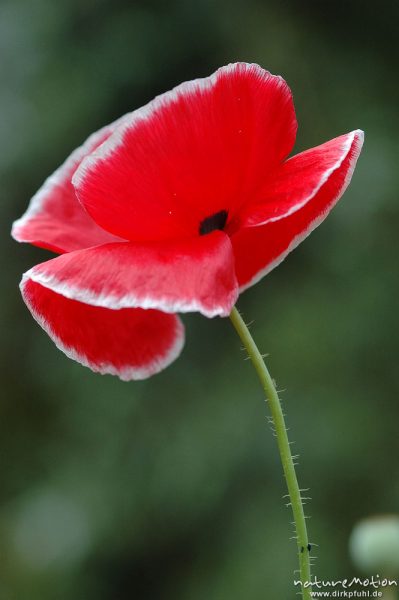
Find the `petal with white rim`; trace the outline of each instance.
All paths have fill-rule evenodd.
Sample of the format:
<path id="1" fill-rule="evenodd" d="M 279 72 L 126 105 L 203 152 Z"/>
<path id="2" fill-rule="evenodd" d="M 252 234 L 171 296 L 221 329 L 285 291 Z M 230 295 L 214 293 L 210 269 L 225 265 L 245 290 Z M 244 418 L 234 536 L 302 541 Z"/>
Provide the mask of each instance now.
<path id="1" fill-rule="evenodd" d="M 258 199 L 247 206 L 240 219 L 242 226 L 259 226 L 285 218 L 299 210 L 314 199 L 330 180 L 336 183 L 331 187 L 335 202 L 341 196 L 350 182 L 341 176 L 345 171 L 345 159 L 355 154 L 357 158 L 362 146 L 364 134 L 359 129 L 347 134 L 340 136 L 321 145 L 310 149 L 294 156 L 283 163 L 264 184 L 257 195 Z"/>
<path id="2" fill-rule="evenodd" d="M 209 77 L 184 83 L 157 98 L 144 107 L 133 112 L 123 125 L 99 148 L 83 160 L 72 180 L 79 198 L 98 225 L 114 234 L 130 240 L 139 241 L 169 239 L 198 234 L 199 225 L 205 219 L 222 211 L 228 212 L 228 222 L 243 204 L 249 201 L 264 179 L 292 150 L 297 128 L 291 93 L 284 80 L 253 64 L 239 63 L 223 67 Z"/>
<path id="3" fill-rule="evenodd" d="M 59 253 L 68 252 L 96 245 L 120 240 L 120 238 L 111 234 L 98 226 L 88 214 L 77 199 L 71 180 L 74 173 L 84 157 L 93 151 L 107 139 L 124 120 L 126 116 L 104 127 L 89 137 L 84 144 L 75 150 L 66 160 L 45 182 L 32 199 L 25 214 L 13 223 L 12 232 L 14 239 L 20 242 L 26 242 Z"/>
<path id="4" fill-rule="evenodd" d="M 363 143 L 363 132 L 358 131 L 348 135 L 348 139 L 352 139 L 350 148 L 338 168 L 334 169 L 322 184 L 301 207 L 289 214 L 284 218 L 270 220 L 261 225 L 241 228 L 231 237 L 235 257 L 236 273 L 241 291 L 253 285 L 274 268 L 304 239 L 323 221 L 344 192 L 350 181 Z M 320 156 L 318 147 L 287 161 L 285 174 L 286 196 L 291 193 L 295 195 L 295 183 L 302 189 L 300 182 L 304 164 L 307 165 L 313 151 L 315 159 Z M 314 164 L 317 173 L 317 160 Z M 306 154 L 307 159 L 302 158 Z"/>
<path id="5" fill-rule="evenodd" d="M 238 290 L 234 267 L 234 258 L 229 238 L 222 232 L 216 231 L 207 235 L 177 241 L 143 244 L 131 242 L 113 243 L 68 253 L 36 266 L 26 273 L 23 280 L 31 280 L 68 298 L 94 306 L 99 306 L 111 309 L 132 308 L 158 309 L 168 313 L 199 311 L 207 317 L 228 316 L 238 294 Z"/>
<path id="6" fill-rule="evenodd" d="M 154 310 L 132 309 L 111 310 L 106 308 L 92 306 L 64 297 L 26 277 L 21 284 L 21 291 L 25 302 L 36 320 L 60 349 L 70 358 L 89 368 L 95 372 L 114 375 L 125 381 L 145 379 L 159 372 L 168 366 L 179 356 L 184 344 L 184 327 L 177 316 Z"/>

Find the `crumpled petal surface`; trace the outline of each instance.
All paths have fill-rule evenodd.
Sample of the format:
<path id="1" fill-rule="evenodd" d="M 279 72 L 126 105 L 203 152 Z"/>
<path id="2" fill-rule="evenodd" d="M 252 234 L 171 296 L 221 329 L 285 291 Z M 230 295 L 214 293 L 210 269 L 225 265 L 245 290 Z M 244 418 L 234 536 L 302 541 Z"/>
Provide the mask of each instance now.
<path id="1" fill-rule="evenodd" d="M 230 240 L 224 233 L 216 231 L 209 235 L 175 242 L 142 244 L 130 242 L 108 244 L 65 254 L 34 267 L 24 275 L 23 280 L 31 280 L 68 298 L 91 305 L 115 310 L 123 308 L 155 308 L 168 313 L 198 311 L 208 317 L 227 316 L 235 303 L 238 291 L 234 268 L 234 260 Z"/>

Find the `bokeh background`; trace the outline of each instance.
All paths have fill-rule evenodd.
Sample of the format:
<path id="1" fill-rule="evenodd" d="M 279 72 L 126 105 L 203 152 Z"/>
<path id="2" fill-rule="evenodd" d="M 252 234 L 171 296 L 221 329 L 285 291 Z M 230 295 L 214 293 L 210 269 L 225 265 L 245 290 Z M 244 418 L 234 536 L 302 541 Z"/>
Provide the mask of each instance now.
<path id="1" fill-rule="evenodd" d="M 18 285 L 22 272 L 51 256 L 45 251 L 15 243 L 8 236 L 12 220 L 20 216 L 42 182 L 88 134 L 184 80 L 208 75 L 221 65 L 236 60 L 254 61 L 286 78 L 293 90 L 299 124 L 296 152 L 356 128 L 366 130 L 366 144 L 349 191 L 327 221 L 275 271 L 241 298 L 239 305 L 248 320 L 255 320 L 252 330 L 281 389 L 291 437 L 299 454 L 299 478 L 313 500 L 306 506 L 312 542 L 317 543 L 315 569 L 319 578 L 331 579 L 356 574 L 348 554 L 348 538 L 353 525 L 367 514 L 399 512 L 398 406 L 398 132 L 397 35 L 399 3 L 358 1 L 156 0 L 0 0 L 0 24 L 1 319 L 0 490 L 0 598 L 6 600 L 142 600 L 250 600 L 295 598 L 292 583 L 296 560 L 289 509 L 284 506 L 284 480 L 262 393 L 228 320 L 184 316 L 188 340 L 182 357 L 169 369 L 146 382 L 127 384 L 109 376 L 99 376 L 65 358 L 35 323 L 21 301 Z"/>

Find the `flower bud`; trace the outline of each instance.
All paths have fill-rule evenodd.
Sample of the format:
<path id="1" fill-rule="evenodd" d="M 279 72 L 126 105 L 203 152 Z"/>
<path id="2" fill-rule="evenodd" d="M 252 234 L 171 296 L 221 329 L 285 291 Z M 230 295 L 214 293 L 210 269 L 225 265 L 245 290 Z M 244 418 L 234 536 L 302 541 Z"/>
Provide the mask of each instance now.
<path id="1" fill-rule="evenodd" d="M 382 576 L 394 576 L 399 575 L 399 516 L 395 515 L 378 515 L 361 521 L 354 528 L 351 534 L 349 544 L 351 557 L 354 563 L 362 570 L 369 573 L 378 573 Z"/>

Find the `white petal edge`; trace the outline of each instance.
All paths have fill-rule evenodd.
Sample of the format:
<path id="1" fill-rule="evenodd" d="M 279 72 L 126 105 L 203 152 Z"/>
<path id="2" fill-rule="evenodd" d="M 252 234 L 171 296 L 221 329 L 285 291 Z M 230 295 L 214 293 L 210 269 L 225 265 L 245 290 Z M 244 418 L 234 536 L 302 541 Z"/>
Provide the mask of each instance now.
<path id="1" fill-rule="evenodd" d="M 348 134 L 343 147 L 343 152 L 339 158 L 333 166 L 326 170 L 316 187 L 300 202 L 292 206 L 284 213 L 275 217 L 269 217 L 262 221 L 249 225 L 252 227 L 258 227 L 268 223 L 278 221 L 287 217 L 296 212 L 312 200 L 322 187 L 328 180 L 331 176 L 341 165 L 346 158 L 352 147 L 354 141 L 357 136 L 361 141 L 360 149 L 364 139 L 364 132 L 359 129 L 353 131 Z M 345 179 L 342 190 L 337 198 L 337 200 L 341 197 L 349 182 Z M 284 163 L 287 164 L 296 158 L 295 154 Z M 354 168 L 354 164 L 349 176 L 351 177 Z"/>
<path id="2" fill-rule="evenodd" d="M 285 81 L 281 76 L 272 74 L 255 63 L 250 63 L 241 62 L 237 63 L 231 63 L 226 66 L 220 68 L 211 75 L 207 77 L 194 79 L 180 84 L 169 91 L 157 96 L 146 105 L 132 112 L 124 125 L 120 127 L 102 144 L 94 151 L 85 157 L 74 174 L 72 182 L 77 189 L 84 180 L 87 173 L 99 161 L 105 160 L 111 156 L 123 143 L 125 132 L 133 128 L 141 122 L 147 120 L 160 109 L 168 105 L 177 99 L 182 96 L 209 90 L 215 85 L 221 72 L 228 74 L 234 73 L 238 66 L 245 67 L 248 71 L 252 70 L 260 73 L 263 77 L 268 76 L 279 81 L 280 85 L 284 87 L 289 91 L 289 87 Z"/>
<path id="3" fill-rule="evenodd" d="M 128 113 L 115 121 L 90 135 L 82 145 L 75 149 L 59 167 L 47 178 L 43 184 L 30 200 L 28 207 L 24 214 L 19 218 L 13 222 L 12 227 L 11 234 L 14 239 L 19 242 L 30 242 L 30 239 L 26 239 L 19 233 L 19 229 L 29 224 L 29 221 L 41 212 L 46 201 L 54 188 L 61 185 L 65 176 L 64 173 L 76 163 L 76 169 L 88 153 L 90 153 L 90 149 L 97 137 L 110 127 L 118 128 L 130 117 L 132 113 Z"/>
<path id="4" fill-rule="evenodd" d="M 257 283 L 281 263 L 287 256 L 294 249 L 309 236 L 311 232 L 321 224 L 327 215 L 343 195 L 351 180 L 356 163 L 364 142 L 364 131 L 359 129 L 352 132 L 351 140 L 353 144 L 356 136 L 358 137 L 354 146 L 356 150 L 353 157 L 342 185 L 335 198 L 330 202 L 325 211 L 313 220 L 304 231 L 299 234 L 292 240 L 287 249 L 272 262 L 255 274 L 250 281 L 239 288 L 239 292 L 242 293 Z M 345 158 L 350 150 L 350 147 L 345 156 Z M 280 220 L 278 218 L 270 220 Z M 320 185 L 317 190 L 321 189 Z M 328 178 L 324 181 L 325 184 Z M 340 166 L 338 165 L 334 170 Z"/>
<path id="5" fill-rule="evenodd" d="M 162 296 L 158 298 L 154 298 L 150 296 L 144 296 L 139 298 L 133 294 L 126 294 L 120 297 L 110 294 L 98 294 L 86 289 L 83 290 L 59 281 L 54 276 L 36 272 L 34 267 L 22 275 L 21 287 L 29 279 L 56 293 L 61 295 L 69 299 L 78 301 L 85 304 L 116 310 L 123 308 L 131 308 L 156 309 L 166 313 L 178 313 L 199 312 L 208 318 L 212 318 L 218 316 L 225 317 L 229 316 L 230 312 L 238 297 L 238 285 L 234 291 L 230 293 L 227 299 L 229 308 L 227 311 L 224 306 L 220 305 L 210 309 L 197 300 L 172 300 L 166 296 Z"/>
<path id="6" fill-rule="evenodd" d="M 39 314 L 32 306 L 24 292 L 25 283 L 27 280 L 26 278 L 21 281 L 20 286 L 21 293 L 25 302 L 29 308 L 33 317 L 43 330 L 47 333 L 58 349 L 62 351 L 67 357 L 97 373 L 104 375 L 108 374 L 119 377 L 122 381 L 143 380 L 148 378 L 160 372 L 166 368 L 177 359 L 180 355 L 185 343 L 185 331 L 182 323 L 177 315 L 177 333 L 175 341 L 172 345 L 167 354 L 161 359 L 154 360 L 145 367 L 136 368 L 127 366 L 119 369 L 110 363 L 105 362 L 100 365 L 93 365 L 84 354 L 79 353 L 75 348 L 65 345 L 48 322 L 43 315 Z"/>

